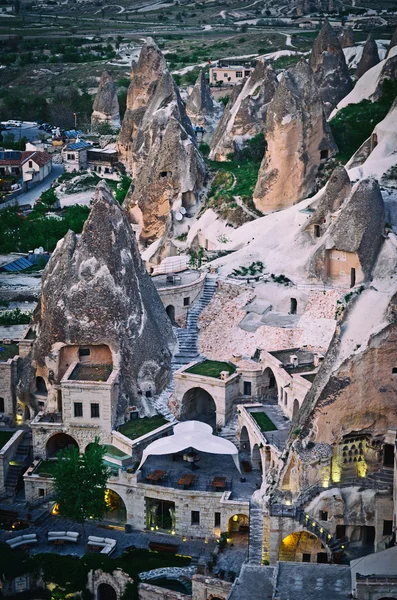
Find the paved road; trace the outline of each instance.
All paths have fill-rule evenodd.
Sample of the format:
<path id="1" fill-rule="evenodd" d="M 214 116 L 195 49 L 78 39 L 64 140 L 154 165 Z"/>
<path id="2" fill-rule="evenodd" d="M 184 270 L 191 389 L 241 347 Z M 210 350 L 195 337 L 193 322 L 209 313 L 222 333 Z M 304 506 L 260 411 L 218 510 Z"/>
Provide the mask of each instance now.
<path id="1" fill-rule="evenodd" d="M 3 136 L 6 136 L 8 134 L 14 134 L 14 141 L 16 142 L 25 137 L 30 141 L 39 140 L 39 135 L 40 129 L 36 126 L 34 126 L 30 123 L 26 122 L 20 127 L 16 127 L 8 129 L 2 131 Z"/>
<path id="2" fill-rule="evenodd" d="M 0 209 L 5 208 L 16 203 L 20 206 L 29 204 L 32 206 L 36 200 L 40 197 L 41 193 L 49 189 L 53 181 L 62 175 L 64 169 L 63 165 L 57 164 L 53 164 L 52 170 L 50 174 L 39 184 L 30 190 L 22 194 L 16 198 L 5 203 L 0 205 Z"/>

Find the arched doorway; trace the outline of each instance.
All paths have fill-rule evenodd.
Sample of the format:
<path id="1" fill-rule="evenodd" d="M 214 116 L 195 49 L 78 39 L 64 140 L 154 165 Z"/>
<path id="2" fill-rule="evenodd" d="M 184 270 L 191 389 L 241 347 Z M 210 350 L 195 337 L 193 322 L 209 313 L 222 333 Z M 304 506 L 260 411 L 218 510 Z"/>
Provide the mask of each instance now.
<path id="1" fill-rule="evenodd" d="M 127 512 L 125 504 L 123 500 L 119 494 L 113 490 L 109 489 L 105 489 L 105 501 L 108 508 L 105 518 L 108 522 L 109 521 L 116 523 L 120 525 L 124 525 L 127 521 Z"/>
<path id="2" fill-rule="evenodd" d="M 183 395 L 181 410 L 181 421 L 192 420 L 198 420 L 207 423 L 213 427 L 216 427 L 216 405 L 212 396 L 204 389 L 197 387 L 189 390 Z"/>
<path id="3" fill-rule="evenodd" d="M 299 405 L 299 401 L 296 399 L 294 399 L 293 408 L 293 413 L 292 417 L 294 420 L 297 416 L 299 412 L 300 407 Z"/>
<path id="4" fill-rule="evenodd" d="M 168 305 L 166 308 L 166 312 L 172 324 L 174 325 L 176 324 L 175 319 L 175 307 L 172 305 Z"/>
<path id="5" fill-rule="evenodd" d="M 23 419 L 25 421 L 30 421 L 31 417 L 30 413 L 30 409 L 28 405 L 26 405 L 24 406 Z"/>
<path id="6" fill-rule="evenodd" d="M 263 375 L 265 395 L 271 398 L 278 398 L 278 388 L 276 379 L 274 374 L 271 368 L 267 367 L 264 371 Z"/>
<path id="7" fill-rule="evenodd" d="M 327 551 L 319 538 L 314 534 L 303 530 L 298 532 L 292 533 L 284 538 L 280 545 L 278 561 L 300 562 L 323 563 L 328 562 L 328 556 Z"/>
<path id="8" fill-rule="evenodd" d="M 251 450 L 250 441 L 248 433 L 246 426 L 243 426 L 240 433 L 240 452 L 245 453 L 251 454 Z"/>
<path id="9" fill-rule="evenodd" d="M 252 450 L 252 452 L 251 461 L 253 470 L 260 470 L 262 473 L 262 463 L 260 450 L 258 444 L 255 444 Z"/>
<path id="10" fill-rule="evenodd" d="M 74 447 L 79 448 L 78 444 L 71 436 L 64 433 L 59 433 L 52 436 L 47 442 L 46 446 L 47 458 L 55 458 L 60 451 L 70 449 Z"/>
<path id="11" fill-rule="evenodd" d="M 97 593 L 97 599 L 100 600 L 117 600 L 117 594 L 114 588 L 110 585 L 106 583 L 102 583 L 98 586 Z"/>
<path id="12" fill-rule="evenodd" d="M 44 379 L 41 376 L 37 376 L 39 377 L 36 377 L 36 389 L 38 394 L 46 396 L 48 392 L 47 391 L 47 387 Z"/>
<path id="13" fill-rule="evenodd" d="M 249 516 L 244 514 L 235 514 L 229 519 L 228 524 L 228 534 L 234 541 L 236 538 L 248 540 L 249 532 Z"/>

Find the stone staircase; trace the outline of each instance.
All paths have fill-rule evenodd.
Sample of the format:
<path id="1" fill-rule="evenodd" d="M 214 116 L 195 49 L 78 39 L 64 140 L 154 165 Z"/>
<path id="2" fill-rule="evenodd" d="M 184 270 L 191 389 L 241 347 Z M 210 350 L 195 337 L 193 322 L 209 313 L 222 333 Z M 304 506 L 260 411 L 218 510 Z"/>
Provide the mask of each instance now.
<path id="1" fill-rule="evenodd" d="M 374 483 L 374 487 L 379 490 L 384 490 L 389 489 L 393 487 L 394 477 L 394 473 L 392 468 L 384 468 L 379 471 L 368 474 L 367 477 L 369 481 Z"/>
<path id="2" fill-rule="evenodd" d="M 25 430 L 22 441 L 19 445 L 16 453 L 12 460 L 13 464 L 9 466 L 5 482 L 5 488 L 8 498 L 14 498 L 17 491 L 17 487 L 20 476 L 27 467 L 30 461 L 32 440 L 32 434 L 30 428 L 29 430 Z"/>
<path id="3" fill-rule="evenodd" d="M 238 425 L 238 416 L 236 412 L 229 421 L 221 430 L 217 435 L 231 442 L 238 447 L 239 447 L 236 434 Z"/>
<path id="4" fill-rule="evenodd" d="M 249 564 L 253 564 L 262 565 L 262 551 L 263 529 L 263 516 L 262 509 L 251 497 L 250 502 L 250 514 L 249 537 L 248 560 Z"/>
<path id="5" fill-rule="evenodd" d="M 197 300 L 189 311 L 188 310 L 186 328 L 177 328 L 178 350 L 173 359 L 177 363 L 181 365 L 187 364 L 200 358 L 200 354 L 198 350 L 198 319 L 201 312 L 210 302 L 216 289 L 216 280 L 207 276 L 202 293 L 198 301 Z"/>
<path id="6" fill-rule="evenodd" d="M 202 310 L 205 308 L 212 298 L 216 288 L 216 280 L 207 276 L 201 296 L 194 304 L 187 314 L 187 319 L 186 328 L 174 328 L 178 341 L 178 352 L 173 356 L 171 368 L 173 373 L 183 366 L 191 362 L 200 358 L 200 354 L 198 350 L 198 318 Z M 162 391 L 160 395 L 154 398 L 153 404 L 157 412 L 162 415 L 171 423 L 177 422 L 175 418 L 168 406 L 168 401 L 174 390 L 174 382 L 172 378 L 167 387 Z"/>

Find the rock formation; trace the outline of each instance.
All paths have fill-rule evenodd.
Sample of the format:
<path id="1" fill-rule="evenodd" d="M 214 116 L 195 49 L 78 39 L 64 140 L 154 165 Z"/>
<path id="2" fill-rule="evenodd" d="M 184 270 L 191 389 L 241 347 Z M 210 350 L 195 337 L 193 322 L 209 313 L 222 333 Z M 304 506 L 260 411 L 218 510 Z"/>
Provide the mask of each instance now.
<path id="1" fill-rule="evenodd" d="M 348 184 L 341 172 L 336 174 L 338 178 L 334 183 L 334 194 L 331 187 L 329 197 L 331 202 L 325 198 L 324 203 L 318 206 L 319 216 L 323 216 L 329 225 L 321 240 L 321 245 L 317 248 L 310 261 L 308 268 L 309 275 L 326 280 L 330 277 L 340 284 L 345 284 L 351 267 L 356 270 L 356 282 L 368 280 L 382 243 L 385 223 L 385 212 L 383 199 L 378 183 L 373 179 L 365 179 L 358 182 L 331 220 L 331 213 L 326 214 L 325 209 L 335 212 L 342 198 L 342 194 L 348 189 Z M 340 266 L 337 272 L 332 272 L 332 262 L 343 260 L 346 264 Z M 345 265 L 347 268 L 345 277 L 344 272 Z"/>
<path id="2" fill-rule="evenodd" d="M 196 140 L 190 120 L 187 115 L 177 87 L 168 69 L 164 58 L 153 40 L 149 40 L 143 47 L 137 64 L 134 68 L 128 94 L 126 115 L 123 121 L 118 144 L 122 159 L 127 169 L 134 176 L 134 185 L 125 199 L 125 207 L 129 212 L 132 222 L 140 226 L 140 243 L 145 246 L 171 233 L 175 216 L 183 220 L 183 215 L 178 211 L 182 207 L 189 213 L 197 204 L 198 196 L 206 177 L 205 164 L 197 148 Z"/>
<path id="3" fill-rule="evenodd" d="M 211 141 L 211 146 L 210 158 L 220 161 L 225 161 L 230 153 L 238 153 L 246 142 L 256 134 L 265 132 L 266 114 L 269 104 L 273 97 L 278 84 L 275 72 L 264 61 L 260 60 L 249 78 L 239 90 L 238 96 L 232 98 L 229 102 Z"/>
<path id="4" fill-rule="evenodd" d="M 216 105 L 213 98 L 208 84 L 205 77 L 205 72 L 201 71 L 186 104 L 186 112 L 190 118 L 203 116 L 206 115 L 211 115 L 215 112 Z"/>
<path id="5" fill-rule="evenodd" d="M 101 123 L 108 123 L 114 128 L 120 128 L 120 122 L 119 106 L 116 88 L 110 73 L 104 70 L 101 77 L 97 94 L 93 106 L 93 112 L 91 118 L 92 129 L 94 129 Z"/>
<path id="6" fill-rule="evenodd" d="M 223 108 L 222 104 L 215 101 L 212 96 L 209 86 L 205 77 L 204 71 L 201 71 L 186 104 L 186 113 L 194 125 L 202 128 L 205 130 L 200 140 L 207 142 L 210 140 L 222 114 Z"/>
<path id="7" fill-rule="evenodd" d="M 338 35 L 338 39 L 342 48 L 354 47 L 354 35 L 353 30 L 351 26 L 346 26 L 348 27 L 343 27 L 339 29 Z"/>
<path id="8" fill-rule="evenodd" d="M 362 56 L 356 70 L 355 74 L 357 79 L 358 79 L 366 72 L 371 68 L 380 62 L 377 45 L 372 32 L 368 37 L 364 46 Z"/>
<path id="9" fill-rule="evenodd" d="M 351 191 L 352 185 L 346 170 L 343 166 L 337 166 L 333 172 L 318 203 L 312 216 L 305 227 L 305 230 L 313 233 L 315 238 L 321 236 L 328 228 L 331 222 L 331 215 L 340 209 L 343 203 L 349 195 Z"/>
<path id="10" fill-rule="evenodd" d="M 267 150 L 261 165 L 254 193 L 254 201 L 257 208 L 264 213 L 280 210 L 298 202 L 307 196 L 312 191 L 321 160 L 332 156 L 336 151 L 336 146 L 324 115 L 322 102 L 310 66 L 302 59 L 296 66 L 285 72 L 267 111 L 266 130 Z"/>
<path id="11" fill-rule="evenodd" d="M 97 187 L 90 215 L 86 221 L 81 237 L 70 231 L 58 244 L 43 274 L 41 298 L 33 317 L 33 327 L 37 336 L 32 349 L 32 362 L 38 374 L 51 382 L 48 369 L 54 369 L 55 383 L 59 383 L 57 374 L 60 354 L 63 347 L 72 345 L 89 346 L 105 345 L 110 349 L 113 367 L 120 371 L 117 404 L 117 422 L 123 422 L 128 405 L 142 406 L 145 399 L 137 391 L 148 385 L 153 392 L 160 391 L 168 381 L 174 337 L 171 324 L 166 314 L 162 303 L 141 259 L 132 229 L 127 216 L 113 197 L 106 183 L 100 182 Z M 50 385 L 49 398 L 52 392 Z"/>
<path id="12" fill-rule="evenodd" d="M 336 33 L 328 21 L 326 21 L 314 42 L 309 62 L 314 74 L 314 78 L 319 90 L 320 95 L 325 107 L 326 116 L 328 116 L 337 103 L 352 90 L 352 83 L 349 74 L 344 54 Z"/>
<path id="13" fill-rule="evenodd" d="M 391 39 L 387 52 L 386 57 L 389 55 L 391 49 L 397 46 L 397 26 L 396 28 Z"/>
<path id="14" fill-rule="evenodd" d="M 143 46 L 141 50 L 137 64 L 133 61 L 131 67 L 131 82 L 128 90 L 126 110 L 123 120 L 118 142 L 118 148 L 120 157 L 129 172 L 133 172 L 134 169 L 133 150 L 134 141 L 145 112 L 147 104 L 152 97 L 156 89 L 157 83 L 162 76 L 167 70 L 167 65 L 163 55 L 153 40 L 149 38 Z"/>

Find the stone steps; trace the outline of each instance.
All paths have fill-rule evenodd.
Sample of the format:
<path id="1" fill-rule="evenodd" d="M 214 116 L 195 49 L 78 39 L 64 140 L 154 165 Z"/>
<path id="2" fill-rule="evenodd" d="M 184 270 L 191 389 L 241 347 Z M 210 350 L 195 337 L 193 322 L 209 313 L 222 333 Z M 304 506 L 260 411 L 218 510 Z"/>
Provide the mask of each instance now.
<path id="1" fill-rule="evenodd" d="M 216 288 L 215 281 L 207 277 L 200 297 L 189 310 L 187 316 L 186 328 L 175 327 L 174 329 L 178 342 L 178 352 L 173 356 L 171 368 L 173 373 L 184 365 L 201 358 L 198 348 L 198 319 L 201 312 L 212 298 Z M 153 403 L 154 407 L 158 413 L 164 416 L 168 421 L 172 423 L 176 422 L 175 417 L 168 407 L 168 400 L 174 390 L 174 383 L 172 379 L 166 389 L 158 396 L 154 398 Z"/>
<path id="2" fill-rule="evenodd" d="M 229 421 L 221 430 L 218 434 L 221 437 L 231 442 L 238 447 L 238 443 L 236 435 L 237 433 L 238 419 L 238 415 L 235 413 Z"/>

